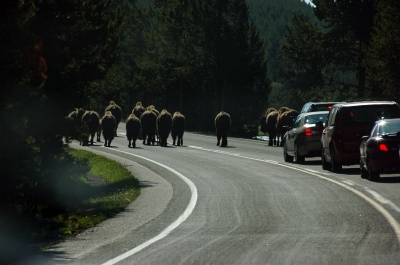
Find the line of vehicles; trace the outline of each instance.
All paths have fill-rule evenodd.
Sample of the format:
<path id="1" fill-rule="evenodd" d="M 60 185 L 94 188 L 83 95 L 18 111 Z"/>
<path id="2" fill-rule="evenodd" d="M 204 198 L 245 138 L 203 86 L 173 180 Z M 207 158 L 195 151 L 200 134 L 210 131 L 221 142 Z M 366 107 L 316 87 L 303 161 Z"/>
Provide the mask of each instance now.
<path id="1" fill-rule="evenodd" d="M 360 164 L 360 176 L 376 182 L 382 173 L 400 173 L 400 107 L 395 101 L 360 101 L 356 102 L 314 102 L 306 103 L 292 125 L 287 127 L 287 130 L 283 137 L 283 155 L 286 162 L 303 163 L 307 157 L 321 157 L 322 168 L 334 172 L 340 172 L 343 166 Z"/>

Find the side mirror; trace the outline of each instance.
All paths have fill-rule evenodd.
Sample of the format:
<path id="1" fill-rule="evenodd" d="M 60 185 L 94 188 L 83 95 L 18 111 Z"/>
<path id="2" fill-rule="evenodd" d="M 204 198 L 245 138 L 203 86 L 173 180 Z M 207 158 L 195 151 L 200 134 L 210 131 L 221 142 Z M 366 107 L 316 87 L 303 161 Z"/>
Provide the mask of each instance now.
<path id="1" fill-rule="evenodd" d="M 362 141 L 365 141 L 369 139 L 369 136 L 367 135 L 363 135 L 365 136 L 362 136 L 361 140 L 362 138 Z"/>

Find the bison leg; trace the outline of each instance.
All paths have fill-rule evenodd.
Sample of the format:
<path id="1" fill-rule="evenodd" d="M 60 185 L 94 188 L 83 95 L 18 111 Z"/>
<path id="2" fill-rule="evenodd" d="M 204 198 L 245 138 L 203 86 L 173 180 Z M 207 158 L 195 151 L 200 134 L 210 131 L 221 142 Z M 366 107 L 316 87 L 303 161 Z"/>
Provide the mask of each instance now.
<path id="1" fill-rule="evenodd" d="M 219 146 L 220 145 L 221 135 L 221 134 L 217 132 L 217 144 L 215 145 Z"/>
<path id="2" fill-rule="evenodd" d="M 223 137 L 222 140 L 221 147 L 226 147 L 227 145 L 227 137 Z"/>
<path id="3" fill-rule="evenodd" d="M 180 141 L 180 145 L 183 145 L 183 138 L 181 138 Z"/>

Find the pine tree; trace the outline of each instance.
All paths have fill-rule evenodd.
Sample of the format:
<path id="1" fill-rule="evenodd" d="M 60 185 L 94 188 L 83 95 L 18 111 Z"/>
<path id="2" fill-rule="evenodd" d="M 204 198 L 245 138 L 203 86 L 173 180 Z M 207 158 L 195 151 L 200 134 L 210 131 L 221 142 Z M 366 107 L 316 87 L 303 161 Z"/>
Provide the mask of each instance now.
<path id="1" fill-rule="evenodd" d="M 384 0 L 380 1 L 377 1 L 376 5 L 378 14 L 375 17 L 370 45 L 369 45 L 366 58 L 364 65 L 366 67 L 368 75 L 372 78 L 374 84 L 377 84 L 377 89 L 373 93 L 374 96 L 387 96 L 398 101 L 400 100 L 400 91 L 399 93 L 400 79 L 399 75 L 400 63 L 399 59 L 400 57 L 400 19 L 399 15 L 400 11 L 400 2 L 395 0 Z"/>

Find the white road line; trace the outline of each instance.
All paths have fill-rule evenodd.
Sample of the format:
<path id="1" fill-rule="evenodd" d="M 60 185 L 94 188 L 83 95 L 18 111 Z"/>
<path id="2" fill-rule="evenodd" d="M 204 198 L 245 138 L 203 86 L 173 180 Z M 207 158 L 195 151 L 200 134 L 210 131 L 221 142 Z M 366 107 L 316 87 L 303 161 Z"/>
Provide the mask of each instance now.
<path id="1" fill-rule="evenodd" d="M 138 155 L 123 151 L 118 150 L 114 150 L 114 151 L 134 156 L 148 161 L 158 165 L 166 169 L 180 177 L 189 187 L 192 193 L 190 201 L 187 207 L 181 216 L 157 236 L 130 250 L 121 255 L 114 258 L 102 264 L 103 265 L 110 265 L 115 264 L 131 256 L 161 239 L 168 235 L 172 231 L 185 221 L 190 215 L 193 211 L 196 205 L 198 196 L 197 189 L 193 182 L 189 179 L 177 171 L 165 165 L 153 160 Z"/>
<path id="2" fill-rule="evenodd" d="M 350 186 L 355 184 L 353 183 L 348 183 L 345 181 L 341 182 L 322 176 L 320 172 L 301 168 L 288 165 L 289 164 L 282 164 L 278 162 L 271 160 L 260 160 L 248 157 L 227 152 L 220 152 L 216 150 L 212 149 L 206 149 L 201 147 L 193 146 L 189 146 L 187 147 L 203 150 L 205 151 L 221 153 L 246 159 L 261 161 L 267 163 L 300 171 L 304 173 L 309 174 L 322 179 L 329 181 L 346 189 L 352 192 L 360 197 L 366 201 L 379 212 L 383 215 L 392 227 L 397 237 L 398 242 L 400 243 L 400 224 L 396 220 L 381 204 L 387 204 L 390 202 L 393 209 L 400 211 L 400 209 L 393 203 L 384 198 L 376 192 L 371 193 L 372 190 L 368 191 L 378 202 L 375 201 L 367 196 L 363 193 Z"/>

